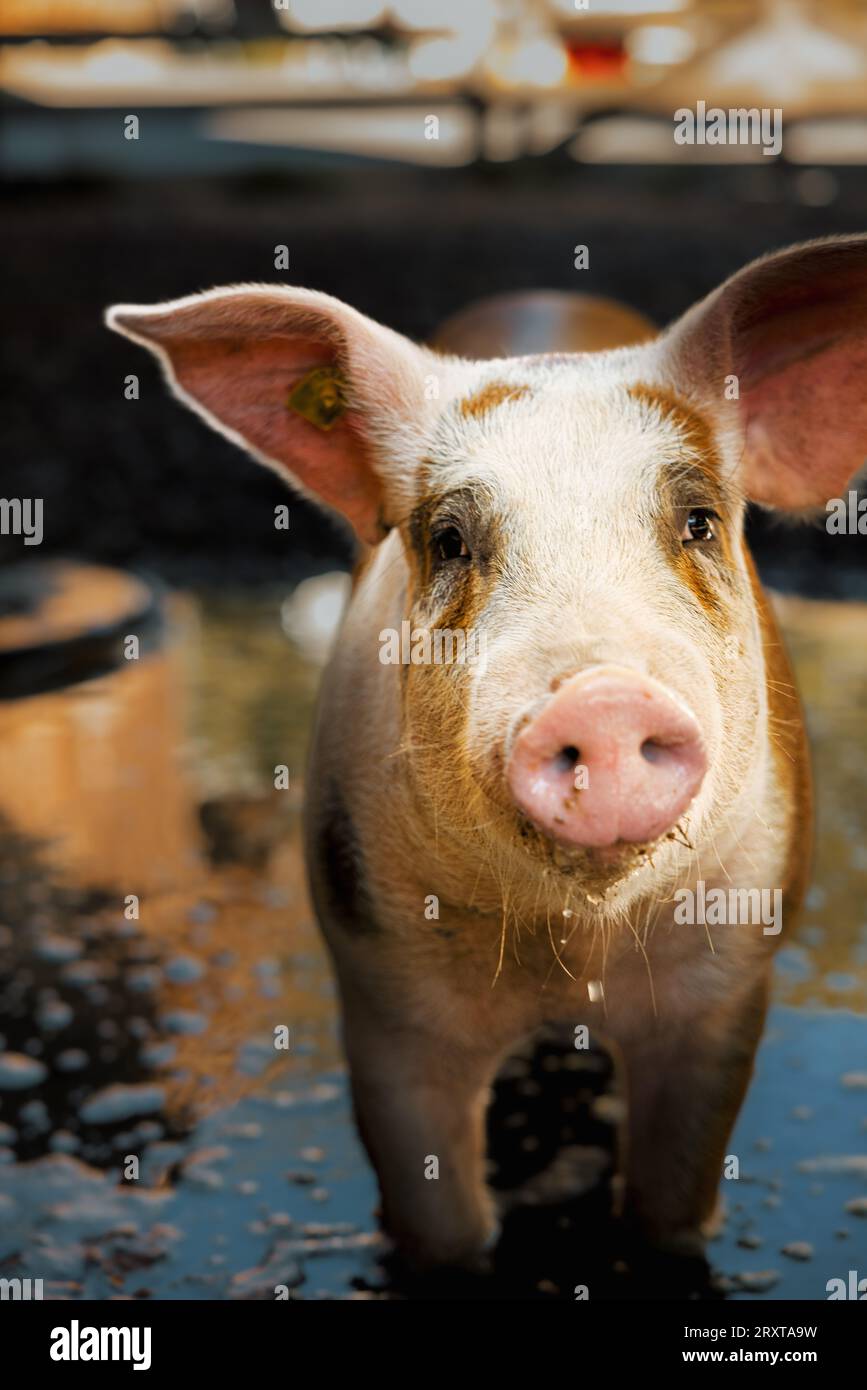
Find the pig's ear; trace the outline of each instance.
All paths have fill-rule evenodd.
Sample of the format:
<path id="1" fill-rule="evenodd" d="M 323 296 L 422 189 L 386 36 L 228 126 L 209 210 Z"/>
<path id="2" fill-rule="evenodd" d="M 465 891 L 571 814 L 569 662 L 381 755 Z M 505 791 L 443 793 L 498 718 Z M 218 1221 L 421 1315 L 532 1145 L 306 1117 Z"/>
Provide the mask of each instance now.
<path id="1" fill-rule="evenodd" d="M 743 451 L 741 482 L 748 497 L 765 505 L 791 509 L 812 508 L 841 493 L 867 456 L 867 235 L 856 235 L 806 243 L 761 259 L 739 272 L 677 322 L 659 343 L 674 381 L 689 388 L 699 387 L 709 404 L 731 398 L 736 376 Z"/>
<path id="2" fill-rule="evenodd" d="M 439 390 L 429 384 L 446 370 L 447 362 L 329 296 L 315 291 L 268 286 L 239 286 L 219 289 L 153 306 L 116 305 L 106 313 L 107 325 L 155 353 L 175 394 L 216 429 L 286 478 L 344 514 L 364 541 L 375 544 L 396 520 L 424 445 L 424 428 Z"/>

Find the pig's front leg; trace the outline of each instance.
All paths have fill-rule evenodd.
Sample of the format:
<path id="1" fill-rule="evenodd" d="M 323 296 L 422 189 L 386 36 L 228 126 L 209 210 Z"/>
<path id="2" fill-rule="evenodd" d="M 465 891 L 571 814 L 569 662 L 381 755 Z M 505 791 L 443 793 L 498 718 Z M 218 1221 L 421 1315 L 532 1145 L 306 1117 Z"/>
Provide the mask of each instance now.
<path id="1" fill-rule="evenodd" d="M 622 1050 L 627 1093 L 625 1217 L 651 1243 L 674 1253 L 697 1254 L 703 1249 L 703 1235 L 715 1211 L 729 1137 L 747 1088 L 766 1009 L 766 986 L 763 980 L 736 1003 L 717 1004 L 668 1021 L 662 1015 L 648 1025 L 646 1033 L 633 1033 Z"/>
<path id="2" fill-rule="evenodd" d="M 485 1114 L 499 1056 L 488 1049 L 460 1046 L 442 1036 L 411 1026 L 382 1022 L 363 1001 L 344 990 L 344 1027 L 358 1127 L 379 1179 L 384 1226 L 409 1264 L 418 1270 L 447 1265 L 473 1266 L 492 1241 L 497 1229 L 493 1203 L 485 1184 Z"/>

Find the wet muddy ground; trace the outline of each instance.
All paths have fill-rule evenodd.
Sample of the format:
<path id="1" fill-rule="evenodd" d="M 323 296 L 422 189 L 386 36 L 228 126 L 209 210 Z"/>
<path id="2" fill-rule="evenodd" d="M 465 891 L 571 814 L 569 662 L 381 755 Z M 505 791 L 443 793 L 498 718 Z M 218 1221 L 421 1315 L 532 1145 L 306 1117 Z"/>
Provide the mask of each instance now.
<path id="1" fill-rule="evenodd" d="M 739 1160 L 739 1179 L 725 1182 L 726 1224 L 709 1249 L 710 1266 L 666 1264 L 624 1244 L 606 1218 L 616 1101 L 604 1055 L 580 1056 L 552 1039 L 507 1066 L 492 1108 L 491 1182 L 507 1197 L 503 1236 L 490 1277 L 409 1284 L 384 1259 L 375 1217 L 376 1189 L 352 1126 L 332 982 L 305 895 L 299 847 L 300 774 L 319 668 L 305 641 L 292 641 L 280 619 L 284 593 L 265 590 L 240 598 L 175 600 L 166 644 L 138 667 L 59 692 L 0 704 L 0 1277 L 43 1278 L 46 1297 L 273 1298 L 278 1285 L 292 1298 L 462 1297 L 568 1299 L 584 1284 L 593 1298 L 663 1296 L 825 1298 L 827 1280 L 867 1271 L 867 701 L 867 611 L 863 606 L 784 600 L 783 617 L 808 705 L 819 786 L 820 840 L 814 884 L 800 933 L 779 955 L 775 1001 L 753 1084 L 729 1149 Z M 277 765 L 287 767 L 287 790 L 272 789 Z"/>

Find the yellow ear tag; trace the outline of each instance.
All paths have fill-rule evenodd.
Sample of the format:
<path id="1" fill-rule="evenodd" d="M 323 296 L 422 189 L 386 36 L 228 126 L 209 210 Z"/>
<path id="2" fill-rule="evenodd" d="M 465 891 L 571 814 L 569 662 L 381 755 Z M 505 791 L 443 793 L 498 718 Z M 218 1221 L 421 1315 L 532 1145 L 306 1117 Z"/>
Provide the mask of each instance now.
<path id="1" fill-rule="evenodd" d="M 287 408 L 297 413 L 321 430 L 329 432 L 347 408 L 344 394 L 345 380 L 338 368 L 326 365 L 312 370 L 298 381 L 288 396 Z"/>

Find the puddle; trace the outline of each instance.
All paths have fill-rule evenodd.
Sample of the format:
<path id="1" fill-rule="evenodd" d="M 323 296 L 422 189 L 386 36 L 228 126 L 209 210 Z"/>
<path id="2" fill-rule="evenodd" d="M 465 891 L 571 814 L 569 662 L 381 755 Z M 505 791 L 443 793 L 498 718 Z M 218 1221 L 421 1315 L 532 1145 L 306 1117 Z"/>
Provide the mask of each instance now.
<path id="1" fill-rule="evenodd" d="M 488 1279 L 396 1287 L 382 1264 L 374 1182 L 352 1127 L 332 982 L 305 895 L 299 840 L 300 770 L 320 669 L 297 624 L 281 627 L 282 591 L 174 603 L 167 642 L 128 669 L 74 687 L 0 705 L 0 1277 L 42 1278 L 49 1297 L 272 1298 L 278 1285 L 292 1298 L 475 1297 L 572 1298 L 575 1284 L 588 1283 L 592 1297 L 700 1296 L 824 1298 L 826 1280 L 867 1268 L 867 795 L 865 608 L 785 599 L 782 612 L 807 702 L 820 792 L 820 836 L 814 885 L 801 931 L 779 956 L 775 1002 L 750 1093 L 730 1146 L 740 1163 L 740 1179 L 724 1184 L 728 1220 L 709 1250 L 712 1269 L 666 1265 L 618 1248 L 605 1221 L 612 1143 L 607 1061 L 597 1053 L 581 1059 L 549 1040 L 533 1055 L 513 1060 L 496 1092 L 491 1182 L 505 1190 L 524 1183 L 527 1199 L 507 1216 L 494 1274 Z M 558 1199 L 557 1172 L 568 1172 L 574 1197 Z M 274 768 L 286 768 L 286 789 L 274 789 Z"/>

